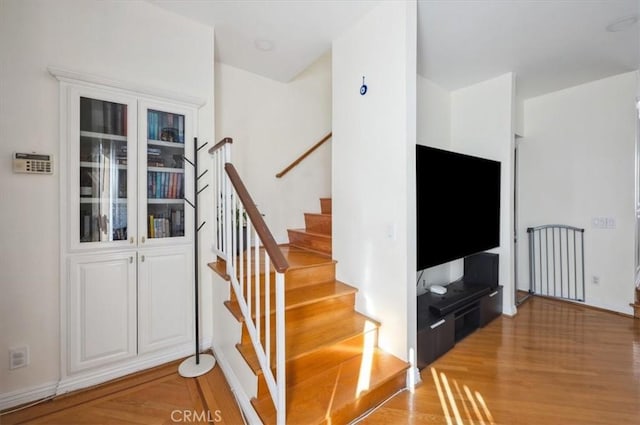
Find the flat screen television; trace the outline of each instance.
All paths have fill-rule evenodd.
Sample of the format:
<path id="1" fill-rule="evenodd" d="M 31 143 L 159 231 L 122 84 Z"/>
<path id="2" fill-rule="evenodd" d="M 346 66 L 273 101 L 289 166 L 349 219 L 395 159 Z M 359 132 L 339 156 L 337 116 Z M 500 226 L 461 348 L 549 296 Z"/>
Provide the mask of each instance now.
<path id="1" fill-rule="evenodd" d="M 452 152 L 425 146 L 417 145 L 416 151 L 417 239 L 417 271 L 499 246 L 500 232 L 500 186 L 501 164 L 497 161 Z"/>

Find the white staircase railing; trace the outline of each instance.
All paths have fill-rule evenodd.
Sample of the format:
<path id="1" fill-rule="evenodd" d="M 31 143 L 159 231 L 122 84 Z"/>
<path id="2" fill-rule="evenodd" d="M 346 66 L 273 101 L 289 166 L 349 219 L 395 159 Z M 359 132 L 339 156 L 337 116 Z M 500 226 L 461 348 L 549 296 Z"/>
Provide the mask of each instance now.
<path id="1" fill-rule="evenodd" d="M 251 340 L 277 413 L 277 424 L 284 425 L 286 418 L 285 333 L 284 277 L 288 264 L 237 172 L 231 161 L 231 138 L 225 138 L 208 151 L 212 155 L 215 183 L 216 238 L 215 245 L 216 254 L 226 262 L 226 271 L 243 316 L 245 325 Z M 271 323 L 273 314 L 275 323 Z M 273 280 L 271 271 L 273 267 Z"/>

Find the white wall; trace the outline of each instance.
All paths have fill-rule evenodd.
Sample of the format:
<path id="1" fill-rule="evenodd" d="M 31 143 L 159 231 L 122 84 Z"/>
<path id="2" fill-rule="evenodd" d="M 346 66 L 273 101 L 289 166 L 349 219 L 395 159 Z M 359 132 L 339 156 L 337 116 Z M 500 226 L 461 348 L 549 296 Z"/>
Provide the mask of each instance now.
<path id="1" fill-rule="evenodd" d="M 491 251 L 500 253 L 500 284 L 504 286 L 504 298 L 503 313 L 515 314 L 512 292 L 513 272 L 511 238 L 511 230 L 513 223 L 512 183 L 513 153 L 514 79 L 512 73 L 501 76 L 472 86 L 449 92 L 423 77 L 418 76 L 418 144 L 501 161 L 502 180 L 501 185 L 501 247 Z M 418 286 L 418 294 L 424 293 L 431 284 L 446 284 L 463 276 L 463 260 L 459 259 L 437 266 L 425 269 Z"/>
<path id="2" fill-rule="evenodd" d="M 451 96 L 450 92 L 418 74 L 417 79 L 417 144 L 447 150 L 451 150 Z M 428 286 L 435 284 L 440 285 L 446 285 L 458 277 L 451 277 L 451 262 L 428 268 L 419 274 L 420 280 L 417 285 L 417 295 L 421 295 L 427 291 Z"/>
<path id="3" fill-rule="evenodd" d="M 416 1 L 385 1 L 367 14 L 333 43 L 333 126 L 334 130 L 333 153 L 333 255 L 337 262 L 337 278 L 359 288 L 356 305 L 359 311 L 381 322 L 379 345 L 402 359 L 409 359 L 411 349 L 415 347 L 416 328 L 415 255 L 415 155 L 416 133 Z M 363 97 L 359 93 L 363 75 L 369 91 Z"/>
<path id="4" fill-rule="evenodd" d="M 553 223 L 560 223 L 585 228 L 585 254 L 586 300 L 587 304 L 629 314 L 633 312 L 628 304 L 633 301 L 634 273 L 634 167 L 637 114 L 635 107 L 635 96 L 638 84 L 638 72 L 631 72 L 526 100 L 524 106 L 525 134 L 519 145 L 519 234 L 525 240 L 527 227 Z M 521 244 L 518 257 L 522 259 L 519 269 L 519 280 L 521 287 L 528 283 L 527 244 Z M 615 229 L 595 229 L 591 225 L 593 217 L 609 217 L 615 219 Z M 601 282 L 597 285 L 592 283 L 592 276 L 598 276 Z"/>
<path id="5" fill-rule="evenodd" d="M 59 151 L 59 119 L 58 82 L 46 71 L 49 65 L 103 76 L 125 82 L 163 89 L 205 99 L 207 103 L 199 112 L 199 137 L 211 141 L 214 134 L 213 30 L 169 13 L 146 2 L 45 0 L 0 0 L 0 159 L 0 190 L 3 206 L 0 210 L 0 274 L 0 401 L 8 393 L 35 391 L 55 384 L 59 377 L 59 175 L 57 171 L 51 176 L 36 176 L 12 174 L 10 156 L 15 151 L 35 151 L 57 155 Z M 9 371 L 8 348 L 15 345 L 30 345 L 31 362 L 28 367 Z M 205 301 L 203 307 L 202 336 L 211 339 L 211 306 Z M 203 274 L 203 300 L 210 299 L 210 273 Z M 203 246 L 211 246 L 209 232 L 203 234 Z M 203 263 L 212 260 L 203 254 Z M 57 162 L 53 165 L 56 170 L 63 165 Z M 203 204 L 212 205 L 203 198 Z"/>
<path id="6" fill-rule="evenodd" d="M 333 141 L 328 141 L 282 178 L 278 179 L 274 176 L 331 131 L 331 54 L 327 53 L 289 83 L 277 82 L 225 64 L 216 63 L 216 140 L 229 136 L 234 140 L 232 147 L 232 160 L 278 242 L 283 243 L 288 242 L 286 228 L 304 228 L 304 212 L 320 212 L 319 197 L 331 197 L 331 149 Z"/>
<path id="7" fill-rule="evenodd" d="M 421 145 L 442 149 L 449 149 L 451 142 L 451 96 L 450 92 L 418 74 L 417 79 L 417 143 Z"/>
<path id="8" fill-rule="evenodd" d="M 499 284 L 504 286 L 503 293 L 503 314 L 515 314 L 513 281 L 514 280 L 512 234 L 513 224 L 513 151 L 515 106 L 514 99 L 514 75 L 509 73 L 498 77 L 451 93 L 451 150 L 470 155 L 501 161 L 500 243 L 500 247 L 491 251 L 499 254 Z M 452 275 L 462 276 L 461 262 L 457 262 L 459 270 L 452 270 Z M 470 206 L 470 213 L 473 213 L 473 206 Z"/>

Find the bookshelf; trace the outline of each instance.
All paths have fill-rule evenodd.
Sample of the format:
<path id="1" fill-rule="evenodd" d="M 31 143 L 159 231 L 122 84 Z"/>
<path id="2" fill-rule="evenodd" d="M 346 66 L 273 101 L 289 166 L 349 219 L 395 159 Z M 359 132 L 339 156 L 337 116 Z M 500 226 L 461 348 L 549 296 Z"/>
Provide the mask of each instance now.
<path id="1" fill-rule="evenodd" d="M 88 382 L 95 384 L 131 371 L 186 356 L 193 346 L 194 252 L 194 212 L 184 199 L 193 197 L 194 170 L 184 162 L 194 156 L 192 142 L 195 136 L 197 105 L 85 82 L 64 77 L 60 79 L 61 89 L 60 137 L 61 223 L 62 229 L 61 252 L 61 329 L 62 387 L 76 389 Z"/>
<path id="2" fill-rule="evenodd" d="M 147 239 L 154 239 L 184 237 L 185 233 L 185 204 L 184 200 L 185 190 L 185 115 L 171 111 L 162 110 L 148 106 L 146 110 L 146 181 Z"/>

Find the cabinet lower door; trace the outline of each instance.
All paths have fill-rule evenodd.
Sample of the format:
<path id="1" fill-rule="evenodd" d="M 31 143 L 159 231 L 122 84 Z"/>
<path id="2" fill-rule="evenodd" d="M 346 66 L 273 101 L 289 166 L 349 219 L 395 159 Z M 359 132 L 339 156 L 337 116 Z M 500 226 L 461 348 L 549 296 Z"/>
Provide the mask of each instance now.
<path id="1" fill-rule="evenodd" d="M 136 252 L 128 253 L 81 255 L 71 257 L 69 261 L 69 291 L 67 324 L 68 340 L 68 366 L 71 373 L 108 364 L 136 356 Z"/>
<path id="2" fill-rule="evenodd" d="M 138 296 L 139 318 L 138 334 L 139 352 L 142 354 L 183 344 L 193 341 L 193 296 L 194 292 L 192 246 L 182 246 L 141 250 L 138 254 Z"/>

